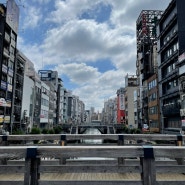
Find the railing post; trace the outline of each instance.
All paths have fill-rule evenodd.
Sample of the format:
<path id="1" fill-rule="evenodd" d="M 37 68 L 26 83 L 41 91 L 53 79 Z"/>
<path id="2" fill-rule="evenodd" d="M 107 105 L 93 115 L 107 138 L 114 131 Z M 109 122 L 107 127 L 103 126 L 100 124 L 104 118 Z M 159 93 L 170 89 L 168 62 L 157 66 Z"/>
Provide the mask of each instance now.
<path id="1" fill-rule="evenodd" d="M 183 136 L 180 134 L 177 135 L 177 140 L 176 145 L 180 147 L 183 145 Z M 178 164 L 179 165 L 183 165 L 184 163 L 184 159 L 182 158 L 176 158 L 176 160 Z"/>
<path id="2" fill-rule="evenodd" d="M 61 146 L 66 146 L 67 144 L 66 139 L 66 135 L 61 135 L 61 142 L 60 140 Z M 66 158 L 62 157 L 61 159 L 60 157 L 59 164 L 66 164 Z"/>
<path id="3" fill-rule="evenodd" d="M 7 135 L 2 135 L 2 144 L 0 145 L 4 146 L 8 146 L 8 139 L 7 141 L 8 137 Z M 5 158 L 3 159 L 1 159 L 0 162 L 1 165 L 7 165 L 7 159 Z"/>
<path id="4" fill-rule="evenodd" d="M 118 135 L 118 146 L 123 146 L 124 144 L 124 135 Z M 118 160 L 118 165 L 124 165 L 125 163 L 125 161 L 123 157 L 119 157 Z"/>
<path id="5" fill-rule="evenodd" d="M 144 153 L 144 157 L 142 157 L 140 158 L 140 162 L 142 166 L 142 169 L 141 178 L 143 182 L 143 185 L 156 185 L 156 176 L 155 161 L 154 157 L 153 148 L 152 146 L 143 146 Z"/>
<path id="6" fill-rule="evenodd" d="M 40 162 L 40 158 L 37 158 L 37 148 L 33 147 L 35 148 L 27 148 L 27 151 L 25 161 L 25 168 L 24 181 L 24 185 L 38 185 L 38 180 L 40 179 L 39 168 Z"/>

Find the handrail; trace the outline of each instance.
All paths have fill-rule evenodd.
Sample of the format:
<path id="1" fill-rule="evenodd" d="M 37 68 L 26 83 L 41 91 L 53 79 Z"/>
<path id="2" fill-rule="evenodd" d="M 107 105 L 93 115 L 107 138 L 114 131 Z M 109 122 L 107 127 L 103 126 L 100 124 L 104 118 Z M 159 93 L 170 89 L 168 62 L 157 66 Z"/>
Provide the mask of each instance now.
<path id="1" fill-rule="evenodd" d="M 172 165 L 167 168 L 165 164 L 158 166 L 156 162 L 157 158 L 162 157 L 173 159 L 182 158 L 184 162 L 185 150 L 185 146 L 178 147 L 178 146 L 136 146 L 36 146 L 29 147 L 25 146 L 0 146 L 0 160 L 6 158 L 7 160 L 12 159 L 23 159 L 24 164 L 24 168 L 19 166 L 11 168 L 12 166 L 6 164 L 0 166 L 3 169 L 10 170 L 9 173 L 17 173 L 16 169 L 17 171 L 23 171 L 24 175 L 24 185 L 48 184 L 48 182 L 41 179 L 40 178 L 41 173 L 62 173 L 66 172 L 69 173 L 78 173 L 85 170 L 86 174 L 88 171 L 95 173 L 99 172 L 103 173 L 107 173 L 107 171 L 114 173 L 140 173 L 141 177 L 141 180 L 135 180 L 135 183 L 140 185 L 159 184 L 162 182 L 156 180 L 156 173 L 160 171 L 160 173 L 184 173 L 185 166 L 181 164 L 182 165 Z M 69 165 L 65 164 L 66 165 L 52 165 L 46 166 L 41 163 L 41 159 L 44 157 L 51 157 L 57 159 L 63 157 L 85 157 L 116 158 L 120 157 L 129 158 L 133 157 L 138 159 L 140 163 L 134 167 L 133 165 L 129 166 L 124 164 L 120 166 L 118 165 L 102 165 L 97 164 L 97 169 L 95 165 L 84 165 L 82 164 L 78 166 Z M 54 184 L 61 184 L 56 179 L 49 183 Z M 180 181 L 177 179 L 176 183 L 181 184 L 185 183 L 185 179 Z M 173 182 L 165 180 L 165 184 L 173 185 Z M 127 184 L 128 180 L 122 180 L 122 184 Z M 64 183 L 72 185 L 72 180 L 71 184 L 67 181 L 61 181 Z M 1 185 L 8 184 L 0 180 Z M 2 173 L 7 171 L 0 170 L 1 174 Z M 106 185 L 106 181 L 100 183 Z M 82 184 L 89 182 L 90 181 L 85 181 Z M 115 181 L 111 183 L 116 185 Z M 112 169 L 110 170 L 107 169 L 112 167 Z M 11 183 L 9 184 L 14 184 L 12 180 Z M 79 182 L 74 184 L 80 184 Z M 79 171 L 75 169 L 79 169 Z"/>
<path id="2" fill-rule="evenodd" d="M 71 140 L 90 139 L 107 139 L 118 140 L 119 138 L 119 136 L 123 136 L 125 140 L 140 140 L 157 141 L 163 140 L 164 141 L 177 141 L 177 135 L 158 134 L 98 134 L 100 135 L 95 134 L 91 135 L 92 134 L 32 134 L 28 135 L 10 135 L 4 136 L 6 135 L 0 135 L 0 142 L 4 141 L 3 140 L 3 136 L 7 141 L 15 141 L 19 140 L 24 141 L 43 140 L 61 140 L 61 136 L 65 136 L 66 140 Z M 185 138 L 185 135 L 181 135 L 184 141 Z"/>

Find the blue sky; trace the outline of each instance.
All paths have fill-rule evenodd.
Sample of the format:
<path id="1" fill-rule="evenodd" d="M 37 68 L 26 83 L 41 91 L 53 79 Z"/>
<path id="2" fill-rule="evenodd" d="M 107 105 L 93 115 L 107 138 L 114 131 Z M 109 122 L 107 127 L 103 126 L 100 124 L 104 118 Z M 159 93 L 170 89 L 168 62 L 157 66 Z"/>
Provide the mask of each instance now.
<path id="1" fill-rule="evenodd" d="M 20 6 L 19 32 L 17 48 L 22 51 L 34 64 L 36 70 L 45 69 L 57 70 L 64 83 L 65 88 L 73 91 L 73 94 L 79 96 L 81 100 L 85 103 L 87 109 L 94 106 L 97 111 L 102 109 L 104 104 L 104 100 L 116 97 L 116 92 L 120 87 L 124 87 L 124 79 L 127 73 L 131 75 L 136 74 L 136 28 L 135 26 L 137 18 L 142 10 L 165 10 L 171 0 L 94 0 L 15 0 Z M 5 3 L 5 0 L 0 0 L 1 3 Z"/>

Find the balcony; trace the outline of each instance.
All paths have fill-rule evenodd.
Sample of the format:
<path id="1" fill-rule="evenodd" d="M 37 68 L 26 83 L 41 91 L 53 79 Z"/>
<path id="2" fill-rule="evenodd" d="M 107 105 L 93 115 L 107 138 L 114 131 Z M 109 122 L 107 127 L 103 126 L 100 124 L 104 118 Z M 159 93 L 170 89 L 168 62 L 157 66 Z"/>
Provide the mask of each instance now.
<path id="1" fill-rule="evenodd" d="M 170 116 L 180 114 L 180 111 L 181 107 L 180 103 L 172 103 L 170 104 L 165 105 L 162 107 L 163 115 L 165 116 L 167 116 L 172 115 Z"/>
<path id="2" fill-rule="evenodd" d="M 6 58 L 10 58 L 10 51 L 9 53 L 8 49 L 4 48 L 3 54 Z"/>

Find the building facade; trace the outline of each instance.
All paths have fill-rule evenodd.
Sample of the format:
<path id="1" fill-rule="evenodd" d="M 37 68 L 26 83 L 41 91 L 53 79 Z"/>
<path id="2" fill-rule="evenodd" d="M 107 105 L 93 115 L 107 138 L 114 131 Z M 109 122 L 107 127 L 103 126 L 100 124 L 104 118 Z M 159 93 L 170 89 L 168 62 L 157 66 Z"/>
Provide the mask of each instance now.
<path id="1" fill-rule="evenodd" d="M 143 124 L 149 124 L 148 109 L 148 79 L 155 74 L 157 74 L 157 49 L 156 51 L 157 43 L 157 37 L 156 26 L 163 13 L 163 11 L 157 10 L 142 10 L 136 22 L 136 26 L 137 46 L 137 52 L 136 71 L 138 88 L 137 91 L 137 115 L 138 127 L 141 128 L 143 127 Z"/>
<path id="2" fill-rule="evenodd" d="M 137 89 L 137 76 L 135 75 L 129 75 L 127 74 L 125 78 L 125 90 L 124 94 L 125 98 L 125 122 L 126 126 L 128 126 L 130 128 L 138 128 L 138 124 L 136 122 L 135 124 L 134 109 L 134 93 Z"/>
<path id="3" fill-rule="evenodd" d="M 163 133 L 165 129 L 170 128 L 177 128 L 181 129 L 182 127 L 180 112 L 181 105 L 180 103 L 179 80 L 179 67 L 178 63 L 179 63 L 178 59 L 179 55 L 185 50 L 185 29 L 184 24 L 185 16 L 185 12 L 183 7 L 185 6 L 185 1 L 177 0 L 172 0 L 171 2 L 165 11 L 159 22 L 158 27 L 158 57 L 159 77 L 158 75 L 159 83 L 159 94 L 161 109 L 160 108 L 161 120 L 161 132 Z"/>
<path id="4" fill-rule="evenodd" d="M 14 86 L 15 70 L 16 54 L 17 32 L 18 34 L 19 12 L 19 8 L 16 4 L 14 0 L 8 0 L 6 3 L 6 7 L 2 4 L 0 4 L 0 125 L 1 129 L 7 130 L 7 131 L 11 132 L 12 125 L 14 120 L 12 107 L 13 107 Z"/>

